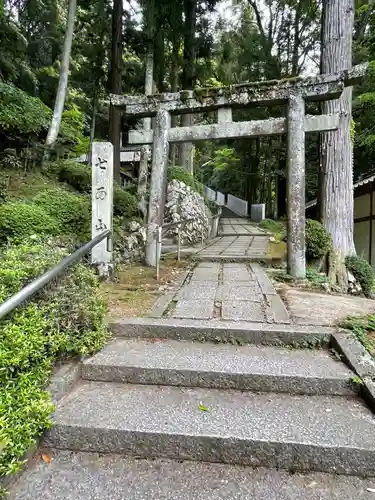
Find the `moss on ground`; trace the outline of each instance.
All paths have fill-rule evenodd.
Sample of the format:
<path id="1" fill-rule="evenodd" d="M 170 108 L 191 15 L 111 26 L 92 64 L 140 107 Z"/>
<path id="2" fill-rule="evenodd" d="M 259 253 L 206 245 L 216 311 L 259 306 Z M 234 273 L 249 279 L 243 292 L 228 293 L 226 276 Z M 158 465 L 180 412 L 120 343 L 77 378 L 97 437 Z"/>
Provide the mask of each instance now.
<path id="1" fill-rule="evenodd" d="M 109 306 L 109 313 L 112 318 L 123 317 L 144 316 L 149 312 L 157 298 L 165 293 L 168 288 L 172 288 L 175 282 L 179 279 L 181 275 L 191 265 L 186 260 L 176 261 L 175 256 L 169 256 L 161 262 L 159 282 L 156 279 L 155 269 L 142 265 L 124 266 L 120 266 L 116 274 L 115 280 L 109 283 L 102 283 L 101 288 L 102 294 Z"/>
<path id="2" fill-rule="evenodd" d="M 349 318 L 341 323 L 340 326 L 353 332 L 354 335 L 361 343 L 372 356 L 375 357 L 375 314 L 359 317 L 353 317 Z"/>

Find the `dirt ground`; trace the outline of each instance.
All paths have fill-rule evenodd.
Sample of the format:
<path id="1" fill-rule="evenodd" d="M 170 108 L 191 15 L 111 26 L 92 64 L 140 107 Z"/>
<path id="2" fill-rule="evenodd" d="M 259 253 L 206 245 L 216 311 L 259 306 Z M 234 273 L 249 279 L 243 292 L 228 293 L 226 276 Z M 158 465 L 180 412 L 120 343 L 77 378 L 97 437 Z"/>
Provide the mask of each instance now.
<path id="1" fill-rule="evenodd" d="M 294 320 L 297 324 L 310 325 L 334 325 L 344 320 L 349 316 L 362 316 L 375 313 L 375 300 L 345 295 L 333 295 L 310 292 L 299 290 L 284 284 L 278 286 L 277 289 L 286 304 L 288 309 Z"/>
<path id="2" fill-rule="evenodd" d="M 148 312 L 158 297 L 173 288 L 191 264 L 183 259 L 179 263 L 174 256 L 168 256 L 161 262 L 160 277 L 158 282 L 156 279 L 155 269 L 145 266 L 139 264 L 130 266 L 122 266 L 117 270 L 115 280 L 101 284 L 101 291 L 108 304 L 109 312 L 109 317 L 114 318 L 125 317 L 142 316 Z"/>

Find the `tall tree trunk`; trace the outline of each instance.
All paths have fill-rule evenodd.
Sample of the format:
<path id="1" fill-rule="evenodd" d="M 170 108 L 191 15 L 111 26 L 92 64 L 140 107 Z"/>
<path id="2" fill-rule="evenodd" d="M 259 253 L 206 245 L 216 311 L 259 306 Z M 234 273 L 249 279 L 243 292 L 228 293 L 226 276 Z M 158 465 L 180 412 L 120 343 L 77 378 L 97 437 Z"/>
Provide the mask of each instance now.
<path id="1" fill-rule="evenodd" d="M 375 6 L 375 0 L 367 0 L 363 6 L 365 6 L 368 8 L 363 9 L 358 17 L 358 21 L 356 22 L 355 33 L 354 37 L 357 42 L 362 42 L 365 36 L 366 29 L 371 18 L 373 13 L 372 12 Z"/>
<path id="2" fill-rule="evenodd" d="M 156 56 L 155 67 L 155 75 L 156 85 L 159 93 L 163 93 L 166 89 L 164 84 L 165 78 L 165 37 L 164 26 L 157 26 L 157 32 L 155 36 L 155 52 Z"/>
<path id="3" fill-rule="evenodd" d="M 193 89 L 194 85 L 195 44 L 196 18 L 196 0 L 184 0 L 185 23 L 184 44 L 184 51 L 183 72 L 182 83 L 183 89 Z M 183 168 L 190 173 L 193 174 L 193 163 L 194 147 L 192 143 L 182 143 L 180 151 L 180 161 Z M 193 125 L 193 115 L 181 115 L 181 127 Z"/>
<path id="4" fill-rule="evenodd" d="M 267 186 L 266 209 L 266 218 L 272 218 L 273 214 L 272 188 L 272 184 L 274 175 L 272 171 L 273 157 L 273 138 L 271 135 L 268 139 L 267 158 Z"/>
<path id="5" fill-rule="evenodd" d="M 172 53 L 171 76 L 171 92 L 177 92 L 178 88 L 178 83 L 179 61 L 179 57 L 180 39 L 179 35 L 174 34 L 172 45 Z M 173 167 L 176 162 L 177 148 L 177 144 L 172 142 L 170 149 L 170 161 Z M 172 114 L 171 119 L 171 127 L 177 127 L 177 116 Z"/>
<path id="6" fill-rule="evenodd" d="M 292 59 L 292 69 L 291 76 L 297 76 L 299 72 L 299 59 L 300 37 L 300 28 L 301 10 L 302 6 L 300 1 L 296 7 L 296 10 L 294 22 L 293 48 Z"/>
<path id="7" fill-rule="evenodd" d="M 77 4 L 77 0 L 70 0 L 69 3 L 68 17 L 64 43 L 62 57 L 59 80 L 52 120 L 47 134 L 46 143 L 47 149 L 51 149 L 55 145 L 59 132 L 65 101 L 66 94 L 67 90 L 69 70 L 69 63 L 73 38 L 75 17 Z"/>
<path id="8" fill-rule="evenodd" d="M 91 166 L 92 156 L 92 149 L 95 136 L 96 119 L 98 99 L 97 94 L 97 93 L 96 91 L 93 97 L 92 112 L 92 116 L 90 128 L 89 150 L 88 153 L 88 166 Z"/>
<path id="9" fill-rule="evenodd" d="M 345 267 L 345 256 L 356 253 L 353 238 L 353 147 L 350 132 L 352 116 L 352 88 L 346 88 L 339 99 L 325 102 L 322 107 L 325 114 L 339 113 L 340 119 L 338 131 L 323 134 L 322 157 L 323 188 L 322 205 L 322 220 L 325 228 L 332 235 L 333 249 L 329 272 L 332 282 L 343 287 L 347 285 L 347 279 Z M 354 5 L 353 0 L 325 0 L 324 4 L 322 52 L 322 73 L 330 73 L 352 68 L 352 38 L 354 18 Z"/>
<path id="10" fill-rule="evenodd" d="M 100 88 L 104 74 L 102 70 L 103 59 L 106 57 L 106 47 L 104 41 L 104 37 L 107 29 L 106 22 L 106 0 L 101 0 L 98 4 L 98 11 L 96 15 L 98 20 L 101 24 L 100 34 L 99 39 L 95 65 L 95 74 L 97 75 L 93 83 L 92 90 L 92 118 L 90 128 L 90 135 L 88 157 L 88 166 L 91 166 L 92 156 L 92 149 L 95 138 L 96 121 L 100 92 Z"/>
<path id="11" fill-rule="evenodd" d="M 122 90 L 122 69 L 123 35 L 123 4 L 122 0 L 113 0 L 112 27 L 112 44 L 111 59 L 110 82 L 110 92 L 114 94 L 120 94 Z M 121 132 L 121 112 L 117 107 L 111 106 L 110 109 L 109 137 L 114 149 L 114 180 L 121 183 L 120 164 Z"/>

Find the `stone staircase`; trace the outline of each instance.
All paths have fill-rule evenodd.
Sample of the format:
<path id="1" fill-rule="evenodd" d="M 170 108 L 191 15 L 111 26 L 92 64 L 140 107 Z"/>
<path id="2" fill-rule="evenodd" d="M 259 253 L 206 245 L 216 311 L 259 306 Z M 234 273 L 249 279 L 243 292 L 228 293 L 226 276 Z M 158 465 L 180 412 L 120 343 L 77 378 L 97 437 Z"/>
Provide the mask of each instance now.
<path id="1" fill-rule="evenodd" d="M 17 500 L 37 498 L 37 492 L 43 491 L 43 499 L 171 499 L 188 500 L 239 499 L 282 500 L 304 498 L 310 500 L 374 498 L 375 482 L 367 477 L 375 475 L 375 420 L 371 411 L 357 395 L 358 385 L 353 382 L 354 373 L 327 350 L 332 329 L 308 329 L 291 325 L 220 324 L 215 326 L 206 322 L 142 318 L 117 322 L 111 325 L 117 336 L 97 355 L 83 362 L 80 380 L 69 394 L 60 401 L 55 416 L 55 425 L 44 441 L 54 459 L 50 466 L 42 462 L 24 478 L 10 496 Z M 317 348 L 306 348 L 308 337 Z"/>
<path id="2" fill-rule="evenodd" d="M 351 381 L 354 374 L 325 350 L 311 350 L 252 345 L 238 346 L 181 341 L 162 338 L 152 339 L 116 338 L 101 352 L 83 364 L 81 381 L 59 406 L 55 416 L 55 425 L 46 440 L 47 445 L 53 448 L 92 452 L 125 454 L 144 458 L 161 457 L 170 459 L 228 463 L 257 467 L 261 466 L 299 471 L 314 471 L 356 475 L 375 475 L 375 421 L 370 410 L 355 396 L 355 388 Z"/>

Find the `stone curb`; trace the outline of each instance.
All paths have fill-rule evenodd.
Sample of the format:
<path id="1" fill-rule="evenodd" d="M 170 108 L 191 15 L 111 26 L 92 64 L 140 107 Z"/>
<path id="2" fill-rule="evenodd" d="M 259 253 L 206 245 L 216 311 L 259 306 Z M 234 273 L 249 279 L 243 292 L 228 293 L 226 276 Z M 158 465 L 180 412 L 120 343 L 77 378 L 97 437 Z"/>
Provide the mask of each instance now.
<path id="1" fill-rule="evenodd" d="M 222 237 L 231 236 L 229 237 L 238 236 L 261 237 L 265 237 L 269 238 L 271 236 L 265 233 L 256 233 L 244 232 L 238 233 L 232 232 L 234 233 L 222 233 L 217 236 Z"/>
<path id="2" fill-rule="evenodd" d="M 375 377 L 375 362 L 371 356 L 357 339 L 350 333 L 337 332 L 332 335 L 332 347 L 337 350 L 339 354 L 343 355 L 347 363 L 356 373 L 356 374 L 362 378 L 368 377 L 373 378 Z"/>
<path id="3" fill-rule="evenodd" d="M 123 320 L 109 322 L 108 328 L 116 336 L 148 338 L 164 338 L 189 340 L 243 343 L 250 343 L 264 345 L 285 345 L 306 347 L 320 345 L 328 345 L 335 329 L 328 327 L 316 327 L 297 325 L 275 324 L 206 320 L 183 320 L 172 318 L 127 318 Z"/>
<path id="4" fill-rule="evenodd" d="M 256 262 L 260 263 L 263 262 L 267 264 L 280 264 L 283 260 L 280 258 L 268 257 L 263 255 L 258 257 L 244 256 L 229 256 L 224 255 L 220 256 L 216 255 L 201 255 L 198 253 L 191 258 L 194 260 L 216 262 L 222 262 L 220 261 L 229 262 Z"/>
<path id="5" fill-rule="evenodd" d="M 67 364 L 64 364 L 58 368 L 56 372 L 52 376 L 49 384 L 47 390 L 51 395 L 53 401 L 56 405 L 67 393 L 69 393 L 76 383 L 81 377 L 81 360 L 76 362 L 71 362 Z"/>
<path id="6" fill-rule="evenodd" d="M 373 380 L 375 377 L 375 362 L 371 356 L 359 341 L 354 336 L 351 332 L 346 333 L 336 333 L 332 335 L 331 344 L 334 349 L 341 355 L 342 355 L 347 365 L 356 373 L 363 383 L 361 393 L 363 397 L 373 412 L 375 413 L 375 384 Z"/>
<path id="7" fill-rule="evenodd" d="M 88 381 L 121 383 L 147 385 L 163 385 L 181 387 L 203 388 L 257 392 L 284 393 L 294 395 L 319 395 L 350 396 L 355 394 L 349 377 L 328 377 L 292 375 L 238 373 L 240 374 L 214 371 L 198 371 L 178 369 L 156 368 L 147 368 L 140 366 L 108 365 L 91 363 L 82 365 L 82 379 Z"/>
<path id="8" fill-rule="evenodd" d="M 112 453 L 143 458 L 159 457 L 177 460 L 183 460 L 203 462 L 226 463 L 243 466 L 278 468 L 294 471 L 305 472 L 325 472 L 348 475 L 369 476 L 375 475 L 375 454 L 365 450 L 360 450 L 353 448 L 339 448 L 327 446 L 317 446 L 298 442 L 294 443 L 251 440 L 245 441 L 232 437 L 203 436 L 199 437 L 180 434 L 154 433 L 147 432 L 94 428 L 57 424 L 50 432 L 46 438 L 46 445 L 52 448 L 78 450 L 86 452 L 105 453 Z"/>
<path id="9" fill-rule="evenodd" d="M 148 318 L 161 318 L 168 307 L 170 303 L 181 288 L 192 270 L 187 270 L 176 280 L 175 285 L 171 291 L 164 295 L 159 296 L 153 305 L 151 309 L 145 316 Z"/>

